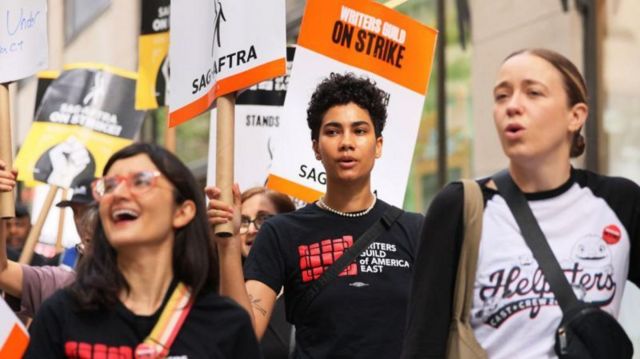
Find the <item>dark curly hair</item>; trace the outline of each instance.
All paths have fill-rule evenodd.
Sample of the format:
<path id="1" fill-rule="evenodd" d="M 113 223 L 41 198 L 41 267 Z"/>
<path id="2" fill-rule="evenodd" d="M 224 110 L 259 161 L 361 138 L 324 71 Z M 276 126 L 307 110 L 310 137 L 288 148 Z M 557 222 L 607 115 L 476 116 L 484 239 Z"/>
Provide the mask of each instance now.
<path id="1" fill-rule="evenodd" d="M 191 288 L 195 296 L 204 292 L 217 290 L 218 282 L 218 265 L 216 252 L 211 242 L 204 195 L 190 170 L 173 154 L 160 146 L 144 143 L 135 143 L 120 150 L 112 155 L 105 166 L 103 173 L 105 175 L 115 162 L 141 154 L 147 155 L 158 169 L 174 187 L 174 200 L 177 205 L 189 200 L 193 200 L 197 208 L 195 217 L 185 226 L 175 230 L 172 265 L 175 279 L 182 282 Z M 117 265 L 117 252 L 110 244 L 99 218 L 87 255 L 79 263 L 76 280 L 69 289 L 79 305 L 80 309 L 91 310 L 112 307 L 118 299 L 118 295 L 122 290 L 129 291 L 129 285 Z"/>
<path id="2" fill-rule="evenodd" d="M 374 82 L 365 77 L 359 77 L 351 73 L 340 74 L 332 73 L 328 77 L 323 80 L 317 87 L 314 92 L 309 103 L 307 111 L 307 120 L 311 133 L 312 140 L 318 139 L 323 117 L 328 110 L 335 106 L 353 103 L 367 111 L 372 120 L 374 126 L 376 137 L 380 137 L 384 128 L 387 116 L 386 103 L 386 93 L 378 88 Z"/>

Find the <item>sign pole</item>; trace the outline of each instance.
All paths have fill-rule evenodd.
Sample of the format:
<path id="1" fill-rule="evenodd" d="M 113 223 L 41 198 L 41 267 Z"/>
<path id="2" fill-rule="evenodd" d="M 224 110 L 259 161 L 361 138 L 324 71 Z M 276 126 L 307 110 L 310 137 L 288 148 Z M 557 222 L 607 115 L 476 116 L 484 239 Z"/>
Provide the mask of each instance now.
<path id="1" fill-rule="evenodd" d="M 7 170 L 11 170 L 13 166 L 12 143 L 12 135 L 10 111 L 10 98 L 9 87 L 10 83 L 0 83 L 0 158 L 7 164 Z M 0 193 L 0 218 L 11 218 L 15 216 L 14 191 L 9 192 L 4 192 Z"/>
<path id="2" fill-rule="evenodd" d="M 62 244 L 64 231 L 65 217 L 66 212 L 65 208 L 59 208 L 59 213 L 58 228 L 55 246 L 56 253 L 62 252 L 63 248 Z M 61 197 L 61 201 L 67 200 L 68 195 L 68 189 L 64 188 L 63 187 Z"/>
<path id="3" fill-rule="evenodd" d="M 175 127 L 167 127 L 165 130 L 165 148 L 171 152 L 175 154 L 176 152 L 176 133 L 177 131 Z"/>
<path id="4" fill-rule="evenodd" d="M 50 185 L 50 188 L 44 203 L 41 209 L 36 222 L 29 233 L 21 254 L 19 260 L 19 264 L 29 264 L 32 259 L 35 247 L 49 212 L 54 200 L 59 187 L 54 185 Z"/>
<path id="5" fill-rule="evenodd" d="M 216 184 L 221 190 L 221 200 L 228 205 L 233 206 L 233 196 L 232 189 L 234 177 L 234 128 L 235 106 L 235 92 L 217 98 L 217 123 L 216 146 Z M 215 226 L 215 234 L 219 236 L 226 237 L 233 235 L 233 224 L 230 222 L 221 224 Z"/>

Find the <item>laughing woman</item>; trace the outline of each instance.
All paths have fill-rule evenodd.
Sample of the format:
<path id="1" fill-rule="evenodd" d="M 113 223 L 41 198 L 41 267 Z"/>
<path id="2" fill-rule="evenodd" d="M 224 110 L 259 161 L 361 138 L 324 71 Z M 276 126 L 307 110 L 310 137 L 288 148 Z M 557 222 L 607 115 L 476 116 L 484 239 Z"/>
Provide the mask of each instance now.
<path id="1" fill-rule="evenodd" d="M 59 291 L 43 305 L 31 328 L 32 337 L 26 358 L 67 358 L 137 357 L 153 358 L 176 357 L 201 358 L 255 358 L 260 356 L 249 318 L 238 306 L 216 294 L 217 279 L 216 262 L 210 242 L 203 195 L 191 173 L 177 157 L 157 146 L 146 144 L 134 144 L 115 153 L 106 164 L 103 177 L 94 182 L 94 195 L 99 203 L 99 223 L 87 258 L 78 268 L 77 281 L 68 289 Z"/>

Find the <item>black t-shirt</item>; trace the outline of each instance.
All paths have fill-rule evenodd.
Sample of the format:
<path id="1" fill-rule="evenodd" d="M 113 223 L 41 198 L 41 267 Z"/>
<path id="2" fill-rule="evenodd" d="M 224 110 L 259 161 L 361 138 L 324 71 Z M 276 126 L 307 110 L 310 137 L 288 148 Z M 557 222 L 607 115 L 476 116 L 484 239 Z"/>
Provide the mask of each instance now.
<path id="1" fill-rule="evenodd" d="M 416 245 L 423 216 L 413 213 L 404 213 L 392 227 L 382 235 L 319 294 L 313 303 L 302 313 L 293 310 L 312 281 L 317 279 L 330 264 L 342 255 L 344 248 L 348 247 L 381 217 L 389 205 L 379 200 L 371 212 L 361 217 L 351 218 L 338 215 L 321 209 L 316 204 L 311 204 L 295 212 L 279 215 L 267 221 L 260 230 L 245 265 L 245 280 L 256 280 L 270 286 L 277 294 L 284 285 L 285 304 L 288 320 L 296 325 L 296 358 L 397 358 L 400 354 L 405 323 L 405 318 Z"/>
<path id="2" fill-rule="evenodd" d="M 132 358 L 136 347 L 148 336 L 157 321 L 175 286 L 174 282 L 165 295 L 163 303 L 156 313 L 150 316 L 137 316 L 119 302 L 112 310 L 90 311 L 78 311 L 75 300 L 67 290 L 60 290 L 44 303 L 30 328 L 31 340 L 25 358 Z M 170 349 L 169 358 L 262 358 L 248 314 L 231 300 L 210 292 L 198 296 L 191 310 Z"/>
<path id="3" fill-rule="evenodd" d="M 280 297 L 275 303 L 269 323 L 265 332 L 260 342 L 261 349 L 265 359 L 288 359 L 290 350 L 292 325 L 286 321 L 285 314 L 284 297 Z"/>
<path id="4" fill-rule="evenodd" d="M 588 279 L 605 278 L 614 286 L 583 285 L 582 300 L 595 303 L 604 298 L 611 304 L 601 307 L 609 311 L 616 312 L 626 279 L 640 286 L 640 186 L 626 179 L 602 176 L 589 171 L 573 169 L 570 180 L 559 188 L 549 191 L 525 194 L 531 208 L 557 259 L 573 286 Z M 529 291 L 534 283 L 528 276 L 538 268 L 538 262 L 528 256 L 531 252 L 526 245 L 513 216 L 498 192 L 486 186 L 489 179 L 479 180 L 483 192 L 485 208 L 471 319 L 476 337 L 491 357 L 519 357 L 502 354 L 511 348 L 526 350 L 527 354 L 545 350 L 552 355 L 553 336 L 562 315 L 558 305 L 543 305 L 537 312 L 525 305 L 503 315 L 502 309 L 517 301 L 526 304 L 531 295 L 554 299 L 554 293 Z M 427 213 L 417 257 L 409 314 L 409 319 L 403 358 L 445 358 L 456 274 L 463 238 L 463 191 L 461 183 L 451 183 L 436 196 Z M 483 314 L 478 308 L 485 302 L 491 302 L 493 306 L 486 306 Z M 487 289 L 487 279 L 494 280 L 494 290 Z M 601 253 L 593 254 L 593 243 Z M 529 340 L 522 340 L 524 330 Z M 555 315 L 555 323 L 548 318 Z M 492 276 L 484 273 L 499 273 Z"/>
<path id="5" fill-rule="evenodd" d="M 32 266 L 58 265 L 57 263 L 53 264 L 53 262 L 48 259 L 40 254 L 34 252 L 30 264 Z M 7 248 L 7 258 L 15 262 L 19 261 L 20 256 L 22 250 L 18 250 L 10 248 Z"/>

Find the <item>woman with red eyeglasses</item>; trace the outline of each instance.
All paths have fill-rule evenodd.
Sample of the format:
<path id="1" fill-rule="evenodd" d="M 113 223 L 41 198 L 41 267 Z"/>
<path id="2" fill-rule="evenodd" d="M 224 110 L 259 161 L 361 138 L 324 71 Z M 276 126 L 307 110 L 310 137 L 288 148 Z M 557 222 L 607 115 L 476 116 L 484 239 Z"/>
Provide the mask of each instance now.
<path id="1" fill-rule="evenodd" d="M 235 186 L 234 191 L 236 204 L 240 213 L 240 222 L 235 224 L 234 232 L 241 246 L 242 261 L 245 261 L 256 239 L 259 229 L 268 219 L 278 214 L 291 212 L 295 210 L 295 206 L 288 196 L 263 187 L 254 187 L 239 193 L 239 188 Z M 294 345 L 291 339 L 292 327 L 286 320 L 283 291 L 279 291 L 272 313 L 260 343 L 264 359 L 285 359 L 289 357 Z M 209 189 L 214 197 L 218 196 L 219 188 L 213 187 Z"/>
<path id="2" fill-rule="evenodd" d="M 247 313 L 231 301 L 217 295 L 217 262 L 210 239 L 203 194 L 190 171 L 176 156 L 158 146 L 147 144 L 133 144 L 115 153 L 106 164 L 103 177 L 93 183 L 94 196 L 99 203 L 99 222 L 86 259 L 79 265 L 76 282 L 69 288 L 58 292 L 44 303 L 31 328 L 32 338 L 25 358 L 102 358 L 106 357 L 139 358 L 187 357 L 192 358 L 255 358 L 261 355 Z"/>

